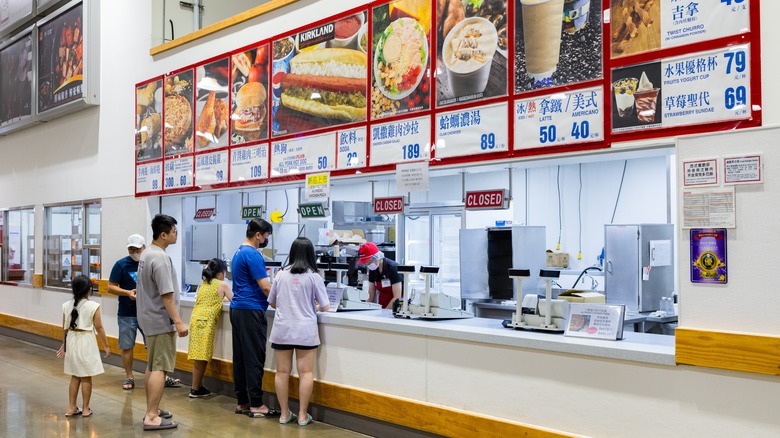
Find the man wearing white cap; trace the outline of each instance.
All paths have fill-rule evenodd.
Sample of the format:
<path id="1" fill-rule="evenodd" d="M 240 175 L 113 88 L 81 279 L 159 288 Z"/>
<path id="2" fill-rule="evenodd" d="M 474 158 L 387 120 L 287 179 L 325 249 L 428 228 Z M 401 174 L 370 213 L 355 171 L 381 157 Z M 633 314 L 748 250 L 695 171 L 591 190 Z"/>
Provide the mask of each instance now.
<path id="1" fill-rule="evenodd" d="M 139 328 L 137 319 L 136 296 L 136 284 L 138 267 L 141 254 L 145 248 L 145 238 L 137 233 L 128 237 L 127 246 L 128 256 L 116 261 L 110 274 L 108 292 L 118 296 L 118 309 L 117 318 L 119 329 L 119 346 L 123 364 L 126 374 L 126 379 L 123 383 L 123 389 L 133 389 L 135 385 L 133 371 L 133 350 Z"/>

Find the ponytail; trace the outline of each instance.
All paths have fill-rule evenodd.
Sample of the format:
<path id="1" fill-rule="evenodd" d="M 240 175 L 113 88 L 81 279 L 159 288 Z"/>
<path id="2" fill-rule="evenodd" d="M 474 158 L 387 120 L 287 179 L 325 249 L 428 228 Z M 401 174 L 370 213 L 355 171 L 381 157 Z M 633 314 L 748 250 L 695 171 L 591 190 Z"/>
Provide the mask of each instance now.
<path id="1" fill-rule="evenodd" d="M 78 303 L 88 295 L 92 288 L 92 283 L 89 277 L 81 275 L 72 280 L 72 289 L 74 300 L 73 308 L 71 314 L 69 329 L 72 330 L 76 329 L 79 313 L 77 307 Z"/>
<path id="2" fill-rule="evenodd" d="M 227 266 L 225 261 L 217 258 L 213 258 L 208 262 L 207 266 L 203 269 L 202 273 L 202 277 L 205 283 L 209 284 L 220 273 L 227 272 Z"/>

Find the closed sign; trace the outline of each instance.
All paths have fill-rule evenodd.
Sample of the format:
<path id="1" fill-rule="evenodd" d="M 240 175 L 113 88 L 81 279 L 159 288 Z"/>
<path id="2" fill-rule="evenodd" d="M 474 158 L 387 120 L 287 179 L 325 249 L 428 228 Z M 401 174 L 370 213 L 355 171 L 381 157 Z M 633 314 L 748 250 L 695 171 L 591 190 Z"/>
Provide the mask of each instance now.
<path id="1" fill-rule="evenodd" d="M 471 192 L 467 192 L 466 196 L 465 209 L 470 210 L 499 209 L 507 209 L 509 205 L 508 200 L 507 190 L 501 189 L 495 190 L 479 191 Z"/>
<path id="2" fill-rule="evenodd" d="M 404 209 L 404 199 L 403 195 L 398 197 L 378 198 L 374 198 L 374 213 L 384 213 L 388 214 L 403 213 Z"/>

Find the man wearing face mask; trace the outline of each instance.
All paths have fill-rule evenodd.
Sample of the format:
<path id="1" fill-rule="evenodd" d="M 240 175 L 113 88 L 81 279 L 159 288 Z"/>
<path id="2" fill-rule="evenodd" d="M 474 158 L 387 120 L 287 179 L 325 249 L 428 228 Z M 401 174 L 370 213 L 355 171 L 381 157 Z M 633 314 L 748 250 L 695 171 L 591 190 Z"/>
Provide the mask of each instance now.
<path id="1" fill-rule="evenodd" d="M 230 319 L 232 327 L 233 371 L 234 385 L 237 401 L 236 414 L 244 414 L 253 418 L 278 416 L 282 413 L 263 404 L 262 397 L 263 393 L 261 388 L 266 354 L 267 324 L 265 313 L 269 304 L 267 300 L 271 287 L 263 257 L 258 249 L 266 247 L 273 230 L 271 224 L 262 219 L 253 219 L 247 224 L 246 238 L 234 255 L 232 261 L 233 298 L 230 305 Z"/>
<path id="2" fill-rule="evenodd" d="M 359 255 L 358 265 L 366 265 L 368 272 L 369 287 L 368 292 L 368 302 L 374 302 L 378 290 L 379 292 L 378 301 L 382 308 L 392 309 L 393 303 L 402 297 L 403 276 L 398 272 L 398 264 L 389 258 L 385 258 L 383 254 L 374 243 L 368 242 L 360 246 L 358 253 Z"/>
<path id="3" fill-rule="evenodd" d="M 119 329 L 119 340 L 118 344 L 121 351 L 122 362 L 126 373 L 126 379 L 123 383 L 123 389 L 134 389 L 133 360 L 133 351 L 138 331 L 144 336 L 138 325 L 136 302 L 136 289 L 137 273 L 141 254 L 145 248 L 145 238 L 137 233 L 128 237 L 127 246 L 128 256 L 117 261 L 113 267 L 109 279 L 108 292 L 118 296 L 118 307 L 117 318 Z"/>

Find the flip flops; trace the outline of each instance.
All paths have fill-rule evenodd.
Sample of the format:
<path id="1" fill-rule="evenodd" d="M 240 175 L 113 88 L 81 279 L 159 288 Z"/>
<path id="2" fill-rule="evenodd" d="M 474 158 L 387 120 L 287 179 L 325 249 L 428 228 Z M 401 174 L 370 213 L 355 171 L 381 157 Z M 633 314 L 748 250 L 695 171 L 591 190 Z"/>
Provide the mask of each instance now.
<path id="1" fill-rule="evenodd" d="M 266 413 L 255 412 L 250 410 L 245 414 L 251 418 L 273 417 L 277 417 L 281 416 L 281 411 L 275 409 L 269 408 L 268 412 Z"/>
<path id="2" fill-rule="evenodd" d="M 134 389 L 135 384 L 133 378 L 128 378 L 123 382 L 122 387 L 125 390 L 130 390 Z"/>
<path id="3" fill-rule="evenodd" d="M 82 417 L 85 418 L 91 417 L 92 416 L 94 412 L 90 409 L 87 411 L 82 413 Z"/>
<path id="4" fill-rule="evenodd" d="M 167 387 L 178 387 L 182 384 L 180 379 L 175 379 L 169 376 L 166 376 L 166 378 L 164 386 Z"/>
<path id="5" fill-rule="evenodd" d="M 168 419 L 172 418 L 172 413 L 168 411 L 162 409 L 158 409 L 159 413 L 158 414 L 161 418 Z"/>
<path id="6" fill-rule="evenodd" d="M 75 412 L 69 413 L 66 412 L 64 416 L 68 418 L 71 417 L 79 416 L 83 414 L 82 410 L 77 408 L 77 409 Z"/>
<path id="7" fill-rule="evenodd" d="M 161 423 L 158 425 L 145 425 L 144 423 L 143 430 L 146 431 L 163 430 L 177 428 L 178 424 L 177 423 L 165 418 L 161 418 Z"/>
<path id="8" fill-rule="evenodd" d="M 235 414 L 247 415 L 252 411 L 248 408 L 238 408 L 238 406 L 235 410 Z"/>
<path id="9" fill-rule="evenodd" d="M 313 417 L 309 414 L 307 414 L 306 419 L 302 421 L 298 421 L 298 425 L 301 426 L 305 426 L 309 424 L 313 421 Z"/>

